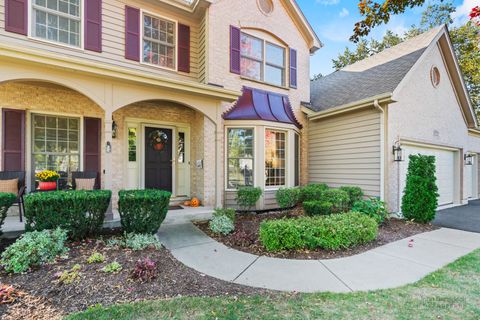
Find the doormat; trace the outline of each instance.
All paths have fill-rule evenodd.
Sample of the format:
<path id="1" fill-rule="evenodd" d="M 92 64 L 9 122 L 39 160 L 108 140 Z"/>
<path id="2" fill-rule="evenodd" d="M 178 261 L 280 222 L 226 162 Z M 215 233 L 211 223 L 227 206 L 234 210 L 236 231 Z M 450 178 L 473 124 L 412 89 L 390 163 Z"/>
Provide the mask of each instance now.
<path id="1" fill-rule="evenodd" d="M 171 206 L 170 205 L 169 210 L 183 210 L 184 208 L 178 205 L 176 206 Z"/>

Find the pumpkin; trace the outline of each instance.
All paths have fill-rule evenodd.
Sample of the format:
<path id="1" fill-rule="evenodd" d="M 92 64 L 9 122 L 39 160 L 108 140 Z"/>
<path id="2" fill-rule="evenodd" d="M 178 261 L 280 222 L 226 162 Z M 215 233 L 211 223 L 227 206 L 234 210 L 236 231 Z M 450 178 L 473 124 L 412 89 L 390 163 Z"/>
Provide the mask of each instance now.
<path id="1" fill-rule="evenodd" d="M 190 206 L 191 205 L 191 201 L 186 201 L 182 204 L 184 204 L 184 206 Z"/>
<path id="2" fill-rule="evenodd" d="M 191 202 L 191 206 L 194 207 L 199 207 L 200 203 L 200 200 L 197 198 L 192 198 Z"/>

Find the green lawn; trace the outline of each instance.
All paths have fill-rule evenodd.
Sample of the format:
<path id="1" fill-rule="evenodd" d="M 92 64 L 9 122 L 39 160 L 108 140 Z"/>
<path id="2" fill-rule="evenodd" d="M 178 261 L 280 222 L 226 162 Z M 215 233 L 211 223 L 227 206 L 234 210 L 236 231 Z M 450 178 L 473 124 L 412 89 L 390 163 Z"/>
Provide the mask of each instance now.
<path id="1" fill-rule="evenodd" d="M 71 315 L 68 319 L 217 319 L 383 319 L 480 319 L 480 249 L 460 259 L 439 271 L 432 274 L 415 284 L 396 289 L 382 290 L 365 293 L 337 294 L 278 294 L 271 297 L 257 296 L 253 297 L 189 298 L 180 298 L 164 301 L 153 301 L 113 306 L 108 308 L 95 307 L 79 314 Z"/>

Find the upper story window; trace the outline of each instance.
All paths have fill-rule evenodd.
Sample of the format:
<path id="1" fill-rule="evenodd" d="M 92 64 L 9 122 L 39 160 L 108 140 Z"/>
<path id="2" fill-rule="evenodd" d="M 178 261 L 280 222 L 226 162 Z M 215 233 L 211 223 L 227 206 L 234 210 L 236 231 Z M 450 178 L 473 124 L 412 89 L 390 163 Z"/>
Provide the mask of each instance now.
<path id="1" fill-rule="evenodd" d="M 167 68 L 175 69 L 175 45 L 176 41 L 175 26 L 175 22 L 144 14 L 143 25 L 143 62 L 156 65 Z"/>
<path id="2" fill-rule="evenodd" d="M 240 70 L 242 75 L 249 78 L 260 81 L 264 81 L 270 84 L 281 86 L 285 86 L 285 48 L 268 42 L 264 40 L 242 33 L 240 50 L 241 56 Z"/>
<path id="3" fill-rule="evenodd" d="M 77 47 L 81 46 L 80 38 L 81 22 L 81 0 L 33 0 L 32 5 L 32 36 L 50 41 Z"/>

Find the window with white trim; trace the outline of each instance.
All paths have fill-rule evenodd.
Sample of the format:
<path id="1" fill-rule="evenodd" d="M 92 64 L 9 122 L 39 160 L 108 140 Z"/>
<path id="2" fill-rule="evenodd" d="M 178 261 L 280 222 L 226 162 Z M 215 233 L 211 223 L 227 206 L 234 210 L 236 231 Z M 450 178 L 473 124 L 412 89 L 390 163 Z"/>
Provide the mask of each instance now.
<path id="1" fill-rule="evenodd" d="M 143 62 L 175 70 L 176 32 L 175 22 L 164 19 L 146 14 L 143 14 Z"/>
<path id="2" fill-rule="evenodd" d="M 81 47 L 81 0 L 32 0 L 32 36 L 38 38 L 50 41 L 77 47 Z"/>
<path id="3" fill-rule="evenodd" d="M 285 186 L 286 182 L 286 132 L 271 130 L 267 129 L 265 132 L 265 186 L 270 187 Z"/>
<path id="4" fill-rule="evenodd" d="M 240 62 L 241 75 L 255 80 L 262 81 L 271 84 L 281 86 L 285 86 L 285 48 L 268 42 L 259 38 L 254 37 L 245 33 L 241 33 L 241 64 Z"/>
<path id="5" fill-rule="evenodd" d="M 253 186 L 254 180 L 254 130 L 251 128 L 228 128 L 227 133 L 227 189 L 235 189 L 242 186 Z"/>

